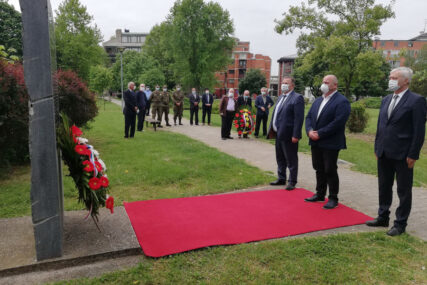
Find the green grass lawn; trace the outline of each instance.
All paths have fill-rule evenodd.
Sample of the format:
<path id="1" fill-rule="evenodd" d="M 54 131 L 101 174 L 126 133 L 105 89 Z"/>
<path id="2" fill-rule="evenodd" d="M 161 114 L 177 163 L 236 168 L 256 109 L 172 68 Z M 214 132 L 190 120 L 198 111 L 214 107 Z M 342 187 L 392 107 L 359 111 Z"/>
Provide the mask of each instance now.
<path id="1" fill-rule="evenodd" d="M 382 231 L 373 233 L 347 234 L 334 235 L 325 237 L 312 237 L 282 240 L 275 240 L 237 245 L 212 247 L 156 259 L 142 257 L 139 265 L 131 269 L 106 274 L 101 277 L 92 279 L 82 279 L 64 282 L 57 284 L 427 284 L 427 243 L 405 234 L 395 238 L 387 237 Z"/>
<path id="2" fill-rule="evenodd" d="M 102 158 L 107 165 L 107 173 L 110 180 L 110 190 L 116 201 L 116 205 L 121 205 L 123 201 L 130 201 L 166 198 L 174 198 L 207 194 L 219 193 L 268 183 L 272 179 L 271 175 L 247 164 L 240 160 L 220 152 L 199 142 L 182 135 L 168 132 L 154 132 L 152 128 L 148 128 L 142 133 L 137 132 L 134 139 L 123 139 L 124 120 L 119 107 L 107 102 L 105 112 L 102 104 L 99 114 L 89 130 L 84 130 L 84 135 L 89 141 L 100 153 Z M 5 175 L 0 180 L 0 218 L 30 215 L 30 170 L 28 166 L 14 168 L 9 175 Z M 76 210 L 84 208 L 77 201 L 77 192 L 70 177 L 64 176 L 64 205 L 66 210 Z M 67 167 L 64 167 L 64 175 L 68 173 Z"/>

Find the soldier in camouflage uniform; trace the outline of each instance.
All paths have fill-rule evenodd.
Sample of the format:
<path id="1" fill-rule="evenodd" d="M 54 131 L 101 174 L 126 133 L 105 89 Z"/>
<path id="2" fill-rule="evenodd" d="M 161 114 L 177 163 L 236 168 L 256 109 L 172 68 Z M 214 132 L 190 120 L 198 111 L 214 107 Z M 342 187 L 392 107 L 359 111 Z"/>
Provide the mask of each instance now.
<path id="1" fill-rule="evenodd" d="M 161 111 L 160 120 L 161 123 L 162 114 L 166 115 L 165 116 L 166 126 L 171 126 L 169 123 L 169 117 L 168 119 L 169 109 L 170 95 L 168 91 L 167 93 L 167 87 L 165 84 L 163 87 L 163 92 L 161 92 L 161 100 L 160 107 Z"/>
<path id="2" fill-rule="evenodd" d="M 179 125 L 183 125 L 181 122 L 183 114 L 184 94 L 181 90 L 181 86 L 177 85 L 176 90 L 173 94 L 172 99 L 173 103 L 174 119 L 174 124 L 176 127 L 177 123 L 176 124 L 177 117 L 179 120 Z"/>
<path id="3" fill-rule="evenodd" d="M 161 128 L 161 119 L 162 115 L 161 110 L 161 94 L 159 85 L 156 85 L 155 90 L 152 94 L 150 99 L 151 103 L 152 115 L 152 119 L 155 120 L 156 118 L 156 113 L 157 115 L 157 120 L 159 121 L 158 126 L 159 127 Z"/>

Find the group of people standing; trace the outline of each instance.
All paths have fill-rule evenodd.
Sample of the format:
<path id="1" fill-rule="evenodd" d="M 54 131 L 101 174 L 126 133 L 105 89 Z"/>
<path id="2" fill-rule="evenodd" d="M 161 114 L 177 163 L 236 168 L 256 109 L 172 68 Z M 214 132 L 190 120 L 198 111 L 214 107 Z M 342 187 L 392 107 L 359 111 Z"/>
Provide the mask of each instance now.
<path id="1" fill-rule="evenodd" d="M 154 92 L 150 91 L 149 87 L 146 87 L 144 83 L 140 84 L 139 90 L 135 92 L 135 82 L 128 82 L 128 89 L 123 94 L 124 104 L 123 113 L 125 117 L 125 138 L 133 138 L 135 133 L 135 126 L 137 131 L 143 131 L 145 117 L 149 115 L 151 107 L 152 119 L 159 128 L 163 128 L 162 124 L 163 116 L 167 127 L 172 125 L 169 122 L 169 115 L 170 101 L 172 101 L 174 114 L 173 118 L 175 126 L 182 125 L 182 121 L 184 106 L 184 100 L 185 96 L 180 85 L 177 85 L 175 91 L 170 96 L 166 84 L 160 91 L 160 86 L 156 84 Z M 192 88 L 192 93 L 187 96 L 190 102 L 190 125 L 193 125 L 193 120 L 196 126 L 199 124 L 199 117 L 198 113 L 200 101 L 202 101 L 202 112 L 203 110 L 202 120 L 203 126 L 207 116 L 207 124 L 211 125 L 211 117 L 212 107 L 214 99 L 208 88 L 205 89 L 205 93 L 200 97 L 195 88 Z M 138 118 L 138 122 L 136 126 L 136 118 Z"/>
<path id="2" fill-rule="evenodd" d="M 369 226 L 376 227 L 389 227 L 390 208 L 392 203 L 392 189 L 395 177 L 397 182 L 397 192 L 399 199 L 399 205 L 396 210 L 396 218 L 393 225 L 386 233 L 391 236 L 399 235 L 405 232 L 412 202 L 413 167 L 419 156 L 425 137 L 426 109 L 426 100 L 423 96 L 410 92 L 409 87 L 413 73 L 411 69 L 406 67 L 399 67 L 391 71 L 389 78 L 389 91 L 394 92 L 383 98 L 379 113 L 374 149 L 377 160 L 379 200 L 378 217 L 365 223 Z M 351 111 L 351 106 L 347 98 L 338 91 L 338 78 L 334 75 L 327 75 L 323 79 L 320 89 L 323 94 L 314 101 L 305 118 L 305 129 L 311 147 L 312 165 L 316 174 L 316 193 L 312 196 L 305 199 L 306 202 L 324 202 L 329 188 L 328 202 L 322 208 L 327 209 L 335 209 L 338 205 L 339 181 L 337 162 L 340 150 L 346 149 L 345 127 Z M 298 143 L 302 136 L 301 132 L 304 118 L 304 101 L 301 95 L 294 91 L 294 79 L 290 77 L 284 77 L 281 87 L 282 92 L 273 111 L 268 134 L 268 138 L 275 138 L 278 179 L 270 184 L 275 185 L 286 185 L 286 190 L 294 190 L 297 183 L 298 171 Z M 290 174 L 287 178 L 287 168 Z"/>

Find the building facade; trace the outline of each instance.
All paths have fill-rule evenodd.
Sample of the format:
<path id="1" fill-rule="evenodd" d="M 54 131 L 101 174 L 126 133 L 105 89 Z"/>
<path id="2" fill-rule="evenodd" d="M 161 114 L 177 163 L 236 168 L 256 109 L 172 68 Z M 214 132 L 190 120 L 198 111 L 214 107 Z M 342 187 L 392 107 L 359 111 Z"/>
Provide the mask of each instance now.
<path id="1" fill-rule="evenodd" d="M 381 50 L 384 56 L 389 63 L 392 68 L 394 68 L 405 65 L 405 58 L 399 54 L 403 49 L 409 51 L 410 55 L 416 58 L 419 52 L 423 46 L 427 44 L 427 33 L 423 33 L 418 36 L 407 40 L 385 40 L 375 39 L 373 42 L 373 48 L 376 50 Z"/>
<path id="2" fill-rule="evenodd" d="M 123 33 L 121 29 L 117 29 L 115 35 L 109 40 L 103 43 L 103 46 L 110 58 L 112 62 L 115 62 L 115 58 L 118 53 L 122 50 L 132 50 L 140 52 L 142 46 L 145 42 L 146 36 L 149 34 L 145 33 L 132 33 L 125 29 Z"/>
<path id="3" fill-rule="evenodd" d="M 265 74 L 267 83 L 267 88 L 270 84 L 271 66 L 271 57 L 258 54 L 253 54 L 249 52 L 250 44 L 251 43 L 237 40 L 237 44 L 232 51 L 232 55 L 233 63 L 229 65 L 226 71 L 216 73 L 216 77 L 218 84 L 215 88 L 215 93 L 218 98 L 222 96 L 230 88 L 234 88 L 237 94 L 240 80 L 244 78 L 247 71 L 251 69 L 258 69 Z"/>

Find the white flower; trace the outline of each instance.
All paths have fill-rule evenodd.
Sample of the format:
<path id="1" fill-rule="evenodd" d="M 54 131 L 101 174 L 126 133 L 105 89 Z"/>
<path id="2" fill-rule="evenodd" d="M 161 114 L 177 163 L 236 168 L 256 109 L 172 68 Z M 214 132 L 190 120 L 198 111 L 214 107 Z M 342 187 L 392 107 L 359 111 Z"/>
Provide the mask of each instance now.
<path id="1" fill-rule="evenodd" d="M 98 159 L 98 161 L 101 165 L 104 171 L 108 170 L 107 169 L 106 165 L 105 164 L 102 159 Z"/>
<path id="2" fill-rule="evenodd" d="M 80 137 L 77 138 L 79 143 L 82 144 L 86 144 L 88 141 L 88 139 Z"/>
<path id="3" fill-rule="evenodd" d="M 99 152 L 97 150 L 93 149 L 92 148 L 92 152 L 98 159 L 99 157 Z"/>

